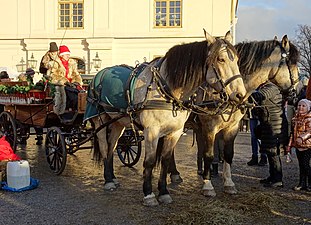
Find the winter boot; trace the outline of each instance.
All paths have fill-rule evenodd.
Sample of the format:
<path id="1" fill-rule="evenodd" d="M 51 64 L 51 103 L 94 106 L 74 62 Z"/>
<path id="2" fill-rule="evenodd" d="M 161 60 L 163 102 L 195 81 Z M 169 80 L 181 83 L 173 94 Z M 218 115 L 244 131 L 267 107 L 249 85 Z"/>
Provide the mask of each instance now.
<path id="1" fill-rule="evenodd" d="M 267 156 L 265 155 L 261 155 L 260 162 L 259 160 L 258 166 L 263 166 L 267 165 Z"/>
<path id="2" fill-rule="evenodd" d="M 298 185 L 293 188 L 293 190 L 297 191 L 306 190 L 307 190 L 307 177 L 303 175 L 300 175 L 300 180 Z"/>
<path id="3" fill-rule="evenodd" d="M 247 163 L 248 166 L 251 166 L 258 165 L 258 157 L 252 156 L 252 159 L 248 162 Z"/>

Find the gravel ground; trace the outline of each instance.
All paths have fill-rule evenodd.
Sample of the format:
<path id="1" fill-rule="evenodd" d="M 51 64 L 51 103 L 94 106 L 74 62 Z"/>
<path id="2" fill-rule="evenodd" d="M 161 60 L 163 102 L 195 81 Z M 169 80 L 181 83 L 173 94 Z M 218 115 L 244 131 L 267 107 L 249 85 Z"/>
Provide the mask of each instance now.
<path id="1" fill-rule="evenodd" d="M 220 165 L 220 176 L 212 179 L 218 196 L 212 198 L 207 198 L 200 194 L 202 183 L 201 178 L 196 175 L 196 146 L 192 146 L 192 135 L 190 131 L 182 137 L 178 144 L 176 152 L 177 165 L 185 182 L 178 185 L 169 184 L 169 189 L 174 202 L 169 205 L 162 205 L 152 208 L 142 206 L 142 167 L 143 157 L 134 168 L 123 167 L 116 154 L 115 161 L 115 173 L 122 185 L 114 192 L 103 191 L 103 181 L 102 168 L 94 166 L 90 150 L 82 150 L 73 155 L 68 157 L 67 165 L 62 175 L 58 176 L 54 175 L 49 169 L 46 161 L 43 147 L 37 147 L 34 143 L 34 137 L 29 138 L 27 146 L 20 146 L 17 152 L 23 159 L 27 159 L 31 166 L 31 177 L 38 179 L 40 183 L 36 189 L 19 193 L 0 191 L 0 224 L 6 225 L 17 224 L 75 224 L 108 224 L 112 225 L 133 224 L 137 225 L 146 224 L 288 224 L 311 224 L 311 193 L 302 192 L 298 193 L 291 189 L 298 181 L 298 168 L 295 156 L 293 163 L 285 163 L 285 158 L 282 156 L 285 188 L 275 189 L 264 188 L 259 184 L 259 180 L 268 176 L 268 167 L 250 167 L 246 165 L 251 155 L 249 133 L 240 133 L 235 143 L 236 150 L 232 169 L 233 179 L 239 192 L 237 195 L 231 196 L 223 193 Z M 156 182 L 159 170 L 154 171 L 154 189 L 156 194 Z"/>

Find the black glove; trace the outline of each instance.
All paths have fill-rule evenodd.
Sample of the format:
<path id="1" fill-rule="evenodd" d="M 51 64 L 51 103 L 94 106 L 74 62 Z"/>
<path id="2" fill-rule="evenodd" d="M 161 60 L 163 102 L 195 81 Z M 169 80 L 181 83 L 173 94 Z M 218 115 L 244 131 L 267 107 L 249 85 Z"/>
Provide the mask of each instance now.
<path id="1" fill-rule="evenodd" d="M 254 100 L 256 102 L 259 104 L 261 104 L 262 100 L 266 99 L 264 98 L 264 94 L 263 96 L 260 92 L 253 92 L 251 95 L 251 96 Z"/>
<path id="2" fill-rule="evenodd" d="M 69 86 L 70 88 L 71 84 L 71 83 L 67 81 L 67 82 L 64 83 L 65 86 Z"/>
<path id="3" fill-rule="evenodd" d="M 81 85 L 77 82 L 73 82 L 72 84 L 76 87 L 80 86 Z"/>

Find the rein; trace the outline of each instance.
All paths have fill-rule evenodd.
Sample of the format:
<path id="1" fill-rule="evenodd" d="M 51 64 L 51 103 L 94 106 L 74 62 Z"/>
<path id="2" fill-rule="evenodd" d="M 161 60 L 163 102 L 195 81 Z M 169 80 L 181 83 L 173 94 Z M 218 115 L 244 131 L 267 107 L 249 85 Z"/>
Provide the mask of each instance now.
<path id="1" fill-rule="evenodd" d="M 153 75 L 153 80 L 157 85 L 160 92 L 163 97 L 167 99 L 167 101 L 157 101 L 157 106 L 164 105 L 161 109 L 164 108 L 175 111 L 178 110 L 186 110 L 194 112 L 196 114 L 218 115 L 221 114 L 230 108 L 230 115 L 229 120 L 232 114 L 239 106 L 234 105 L 229 102 L 229 97 L 225 90 L 226 86 L 228 86 L 234 80 L 243 77 L 239 74 L 231 77 L 224 81 L 222 79 L 217 69 L 214 64 L 211 65 L 216 76 L 216 80 L 214 83 L 206 85 L 214 89 L 221 99 L 205 101 L 199 104 L 195 104 L 197 93 L 196 95 L 197 89 L 190 97 L 188 101 L 183 101 L 175 97 L 166 82 L 161 75 L 159 71 L 164 58 L 161 58 L 158 64 L 151 67 L 151 71 Z M 152 105 L 153 101 L 145 101 L 141 106 L 141 108 L 148 109 L 154 109 L 155 105 Z M 229 54 L 226 44 L 223 44 L 223 48 L 228 52 L 229 58 L 233 58 L 231 54 Z M 198 89 L 202 89 L 206 94 L 208 90 L 201 85 Z M 220 92 L 215 87 L 218 82 L 220 85 Z M 208 66 L 206 66 L 205 73 L 205 77 L 208 72 Z M 167 104 L 172 104 L 174 107 L 168 107 Z M 222 116 L 224 121 L 226 119 Z"/>
<path id="2" fill-rule="evenodd" d="M 192 103 L 191 107 L 194 114 L 200 115 L 204 115 L 213 116 L 219 115 L 223 118 L 221 119 L 225 122 L 228 122 L 231 118 L 232 114 L 237 110 L 245 110 L 246 107 L 245 104 L 234 105 L 229 102 L 229 101 L 221 99 L 207 100 L 203 100 L 206 99 L 206 93 L 208 93 L 208 87 L 206 86 L 201 86 L 199 87 L 203 92 L 203 99 L 201 103 L 198 103 L 194 104 L 195 100 L 190 103 Z M 229 116 L 226 120 L 224 114 L 224 113 L 228 112 Z"/>

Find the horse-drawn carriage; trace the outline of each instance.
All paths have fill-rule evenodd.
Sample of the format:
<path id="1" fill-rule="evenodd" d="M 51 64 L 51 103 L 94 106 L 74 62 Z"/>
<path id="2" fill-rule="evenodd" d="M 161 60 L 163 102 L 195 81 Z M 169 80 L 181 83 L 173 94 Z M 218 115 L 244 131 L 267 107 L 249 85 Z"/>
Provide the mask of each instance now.
<path id="1" fill-rule="evenodd" d="M 0 91 L 0 104 L 4 106 L 4 111 L 0 113 L 0 136 L 5 135 L 13 150 L 16 151 L 17 145 L 22 143 L 28 139 L 32 135 L 37 134 L 32 128 L 44 128 L 46 136 L 45 141 L 45 149 L 47 161 L 51 170 L 58 175 L 62 173 L 66 165 L 67 154 L 73 154 L 79 150 L 93 148 L 92 139 L 94 134 L 94 130 L 92 126 L 89 122 L 83 122 L 83 120 L 86 104 L 86 92 L 82 92 L 78 93 L 78 105 L 77 110 L 71 111 L 66 111 L 66 120 L 55 114 L 53 110 L 54 102 L 49 91 L 31 90 L 25 90 L 28 86 L 27 82 L 12 82 L 0 82 L 0 86 L 6 87 L 12 91 Z M 142 137 L 136 139 L 132 130 L 126 130 L 120 140 L 117 149 L 118 156 L 123 164 L 130 167 L 135 165 L 139 160 L 141 153 L 141 145 Z M 86 89 L 86 85 L 83 87 Z"/>
<path id="2" fill-rule="evenodd" d="M 296 53 L 294 46 L 290 45 L 287 37 L 283 37 L 282 42 L 274 40 L 264 43 L 256 44 L 254 48 L 258 50 L 265 49 L 265 55 L 257 51 L 244 51 L 251 54 L 260 53 L 258 57 L 251 55 L 246 58 L 245 63 L 251 70 L 241 76 L 238 64 L 238 54 L 236 50 L 230 43 L 230 35 L 226 34 L 225 39 L 215 39 L 205 31 L 206 41 L 190 43 L 172 47 L 163 58 L 151 61 L 143 68 L 139 68 L 135 71 L 123 66 L 112 67 L 99 72 L 93 80 L 86 97 L 81 97 L 79 104 L 80 109 L 72 115 L 74 119 L 65 123 L 51 112 L 52 99 L 45 99 L 38 113 L 33 111 L 34 107 L 28 106 L 28 118 L 18 118 L 18 104 L 11 105 L 11 112 L 5 111 L 0 116 L 0 129 L 9 137 L 13 145 L 17 140 L 18 126 L 15 121 L 25 123 L 31 120 L 33 126 L 33 117 L 43 110 L 42 122 L 41 126 L 48 128 L 45 142 L 47 159 L 51 168 L 56 174 L 60 174 L 65 166 L 67 153 L 71 154 L 80 149 L 84 148 L 85 143 L 92 140 L 94 147 L 94 157 L 96 161 L 104 159 L 104 167 L 105 189 L 110 190 L 117 188 L 116 178 L 113 171 L 113 152 L 116 147 L 122 160 L 132 166 L 139 160 L 142 137 L 136 130 L 143 130 L 145 143 L 144 175 L 143 189 L 144 195 L 143 204 L 147 206 L 154 206 L 163 203 L 171 203 L 172 199 L 167 188 L 167 174 L 175 147 L 183 131 L 185 124 L 191 113 L 201 114 L 200 125 L 204 145 L 202 150 L 204 161 L 203 183 L 202 192 L 205 196 L 216 196 L 211 180 L 210 167 L 213 157 L 213 151 L 215 136 L 219 131 L 226 132 L 226 140 L 229 150 L 225 151 L 223 175 L 225 192 L 232 194 L 238 193 L 231 178 L 231 166 L 233 155 L 233 144 L 238 128 L 238 123 L 243 115 L 243 109 L 244 101 L 260 83 L 270 80 L 276 83 L 285 90 L 293 86 L 298 75 Z M 210 94 L 216 96 L 230 107 L 225 110 L 209 109 L 205 96 Z M 162 163 L 158 183 L 159 195 L 157 199 L 152 189 L 152 174 L 156 163 Z M 136 145 L 138 150 L 132 158 L 131 149 Z M 85 121 L 89 121 L 92 125 L 90 129 Z M 82 107 L 88 98 L 86 109 Z M 125 78 L 122 71 L 130 76 Z M 50 123 L 55 116 L 57 121 Z M 130 162 L 130 157 L 135 160 Z M 252 47 L 246 44 L 246 48 Z M 109 76 L 104 75 L 108 71 Z"/>

